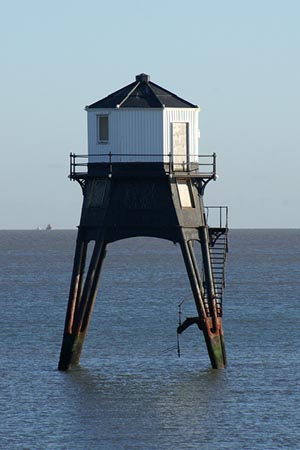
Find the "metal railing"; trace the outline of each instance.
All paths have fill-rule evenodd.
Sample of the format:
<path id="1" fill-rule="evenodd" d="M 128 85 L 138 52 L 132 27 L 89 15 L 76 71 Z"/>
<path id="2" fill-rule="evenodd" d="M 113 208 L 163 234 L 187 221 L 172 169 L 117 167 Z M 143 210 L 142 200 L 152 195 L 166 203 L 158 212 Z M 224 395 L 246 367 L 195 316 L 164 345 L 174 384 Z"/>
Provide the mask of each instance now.
<path id="1" fill-rule="evenodd" d="M 205 208 L 206 216 L 206 220 L 209 227 L 216 228 L 224 228 L 228 229 L 228 206 L 206 206 Z"/>
<path id="2" fill-rule="evenodd" d="M 70 178 L 77 178 L 88 174 L 88 165 L 95 163 L 96 164 L 103 163 L 108 165 L 110 171 L 112 172 L 114 164 L 124 163 L 125 164 L 136 163 L 140 164 L 155 163 L 160 163 L 164 165 L 166 171 L 170 174 L 181 172 L 203 176 L 205 178 L 216 178 L 216 155 L 215 153 L 208 155 L 188 155 L 178 155 L 174 156 L 171 154 L 166 155 L 150 154 L 118 154 L 110 152 L 105 154 L 78 155 L 74 153 L 70 153 Z"/>

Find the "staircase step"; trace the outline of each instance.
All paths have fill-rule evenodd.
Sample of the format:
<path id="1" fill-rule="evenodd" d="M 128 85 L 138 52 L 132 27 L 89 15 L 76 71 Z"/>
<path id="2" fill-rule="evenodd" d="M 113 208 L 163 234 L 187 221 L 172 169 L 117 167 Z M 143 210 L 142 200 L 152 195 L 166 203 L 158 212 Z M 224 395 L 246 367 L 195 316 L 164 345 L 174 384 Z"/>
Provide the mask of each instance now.
<path id="1" fill-rule="evenodd" d="M 210 253 L 211 265 L 213 274 L 215 290 L 216 298 L 217 310 L 217 314 L 221 316 L 222 314 L 222 302 L 223 292 L 225 285 L 225 279 L 224 274 L 227 251 L 228 251 L 228 243 L 227 230 L 225 229 L 209 228 L 210 240 Z M 207 291 L 205 286 L 204 292 L 206 298 L 207 296 Z M 207 304 L 207 300 L 205 300 L 205 304 Z M 217 234 L 220 232 L 222 234 Z"/>

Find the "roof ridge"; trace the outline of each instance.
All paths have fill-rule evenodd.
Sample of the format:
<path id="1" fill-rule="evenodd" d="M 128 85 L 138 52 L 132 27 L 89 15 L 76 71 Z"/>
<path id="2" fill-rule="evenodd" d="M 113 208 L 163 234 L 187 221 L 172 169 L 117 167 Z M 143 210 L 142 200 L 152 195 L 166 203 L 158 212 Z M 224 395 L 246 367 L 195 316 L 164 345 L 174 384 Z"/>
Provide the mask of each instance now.
<path id="1" fill-rule="evenodd" d="M 122 105 L 129 97 L 138 87 L 141 83 L 141 81 L 137 81 L 131 91 L 129 91 L 129 93 L 124 98 L 118 105 L 115 106 L 118 108 L 120 108 Z"/>
<path id="2" fill-rule="evenodd" d="M 125 90 L 129 88 L 133 85 L 135 86 L 136 84 L 136 82 L 131 82 L 125 86 L 121 88 L 120 88 L 104 97 L 102 99 L 92 103 L 93 104 L 88 105 L 88 107 L 92 107 L 100 101 L 106 101 L 106 100 L 114 98 L 118 93 L 120 93 Z"/>
<path id="3" fill-rule="evenodd" d="M 165 105 L 162 102 L 158 97 L 156 93 L 153 90 L 150 84 L 151 84 L 150 80 L 148 83 L 147 81 L 147 84 L 149 88 L 155 97 L 164 109 Z M 153 82 L 152 84 L 154 84 Z"/>

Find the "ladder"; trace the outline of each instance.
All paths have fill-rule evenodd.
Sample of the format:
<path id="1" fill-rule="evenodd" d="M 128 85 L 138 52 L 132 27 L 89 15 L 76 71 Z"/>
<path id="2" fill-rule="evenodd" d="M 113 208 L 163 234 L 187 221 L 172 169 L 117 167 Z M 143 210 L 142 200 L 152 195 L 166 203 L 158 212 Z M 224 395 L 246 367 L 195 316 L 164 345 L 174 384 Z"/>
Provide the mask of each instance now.
<path id="1" fill-rule="evenodd" d="M 222 302 L 225 285 L 225 272 L 226 258 L 228 250 L 228 231 L 227 227 L 225 228 L 209 228 L 209 235 L 210 239 L 209 246 L 211 262 L 212 271 L 213 275 L 215 292 L 216 296 L 217 310 L 218 317 L 222 317 Z M 207 297 L 206 289 L 205 291 L 205 296 Z"/>

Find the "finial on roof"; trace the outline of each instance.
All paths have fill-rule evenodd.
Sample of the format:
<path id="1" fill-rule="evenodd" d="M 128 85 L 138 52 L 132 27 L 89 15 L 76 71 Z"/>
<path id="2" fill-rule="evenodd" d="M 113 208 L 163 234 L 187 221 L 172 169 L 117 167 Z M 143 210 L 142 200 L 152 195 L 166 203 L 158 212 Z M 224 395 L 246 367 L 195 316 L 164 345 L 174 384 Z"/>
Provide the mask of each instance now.
<path id="1" fill-rule="evenodd" d="M 140 81 L 149 82 L 150 80 L 150 76 L 144 73 L 140 73 L 142 74 L 136 75 L 136 81 Z"/>

